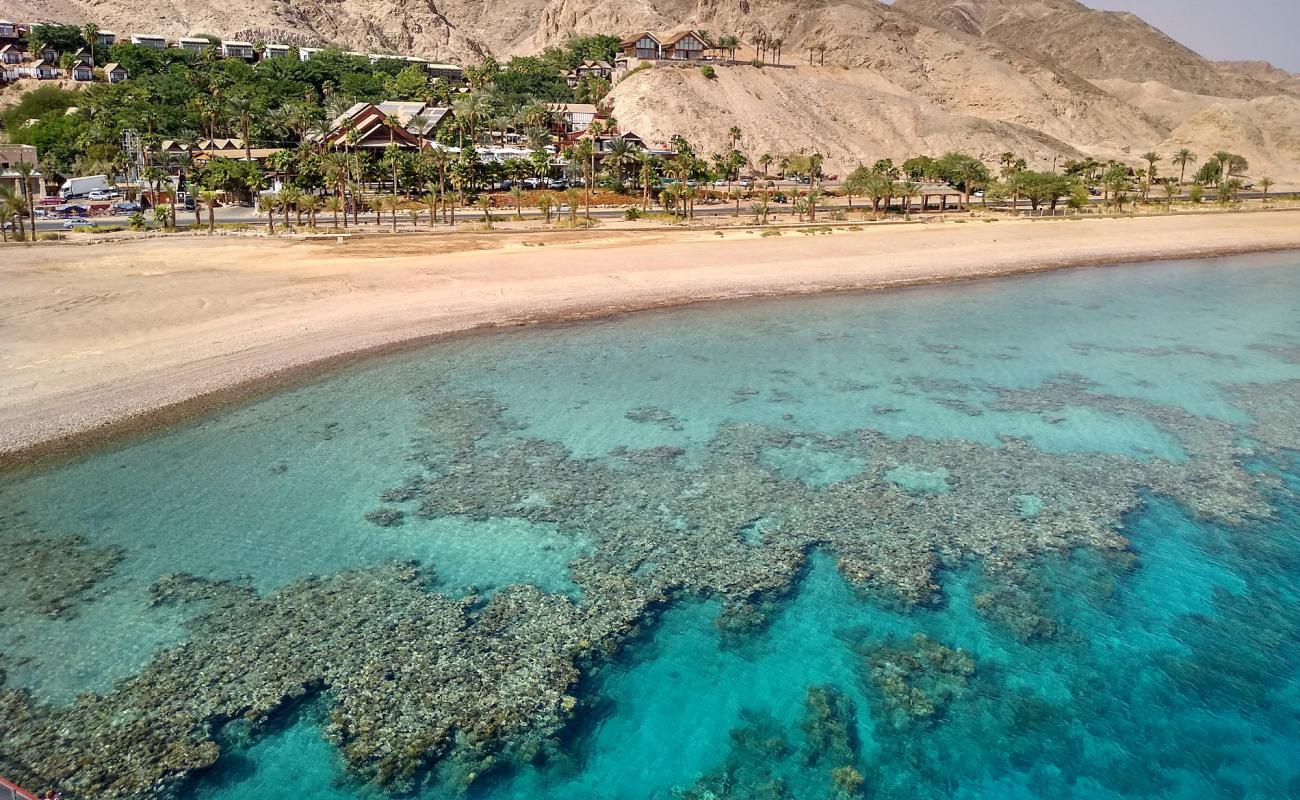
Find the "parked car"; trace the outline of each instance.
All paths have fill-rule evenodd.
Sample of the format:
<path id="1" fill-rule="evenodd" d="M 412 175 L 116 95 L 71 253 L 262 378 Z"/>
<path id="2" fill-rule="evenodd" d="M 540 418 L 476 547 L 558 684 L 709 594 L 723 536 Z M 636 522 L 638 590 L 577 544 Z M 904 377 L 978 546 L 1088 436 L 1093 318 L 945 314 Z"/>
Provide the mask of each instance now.
<path id="1" fill-rule="evenodd" d="M 548 188 L 554 190 L 563 190 L 568 188 L 570 184 L 562 179 L 551 179 L 547 184 Z"/>
<path id="2" fill-rule="evenodd" d="M 119 214 L 130 214 L 140 211 L 141 207 L 138 203 L 131 201 L 125 201 L 113 204 L 110 208 L 110 213 Z"/>
<path id="3" fill-rule="evenodd" d="M 87 196 L 88 199 L 94 201 L 102 201 L 115 199 L 121 196 L 120 192 L 114 189 L 107 190 L 97 190 L 90 192 Z"/>
<path id="4" fill-rule="evenodd" d="M 93 227 L 95 223 L 89 219 L 77 218 L 65 220 L 62 226 L 62 230 L 71 230 L 83 227 Z"/>
<path id="5" fill-rule="evenodd" d="M 524 188 L 532 190 L 543 188 L 546 184 L 545 180 L 537 177 L 531 177 L 523 180 L 522 185 L 523 183 Z"/>

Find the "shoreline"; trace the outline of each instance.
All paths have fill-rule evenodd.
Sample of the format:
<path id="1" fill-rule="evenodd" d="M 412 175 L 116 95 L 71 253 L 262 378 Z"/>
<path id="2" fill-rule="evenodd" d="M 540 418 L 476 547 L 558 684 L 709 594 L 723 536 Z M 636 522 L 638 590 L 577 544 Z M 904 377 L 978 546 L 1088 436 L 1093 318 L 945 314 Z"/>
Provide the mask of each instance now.
<path id="1" fill-rule="evenodd" d="M 642 311 L 740 300 L 875 291 L 1133 263 L 1185 260 L 1300 249 L 1300 212 L 1266 215 L 1230 215 L 1194 227 L 1178 218 L 1061 221 L 1059 227 L 1011 220 L 991 226 L 946 223 L 898 228 L 836 229 L 833 235 L 795 232 L 772 238 L 694 230 L 652 235 L 580 234 L 560 245 L 532 245 L 525 235 L 490 247 L 468 234 L 461 250 L 423 255 L 387 252 L 407 247 L 412 237 L 335 246 L 308 242 L 169 240 L 124 241 L 73 269 L 105 271 L 106 262 L 119 261 L 99 282 L 117 290 L 106 302 L 93 279 L 81 290 L 107 304 L 127 296 L 140 279 L 210 273 L 203 288 L 218 293 L 232 278 L 265 283 L 268 268 L 276 286 L 256 285 L 251 295 L 269 307 L 247 314 L 238 297 L 226 298 L 225 314 L 197 320 L 179 317 L 159 330 L 146 330 L 159 304 L 193 303 L 182 280 L 135 302 L 119 320 L 95 310 L 96 302 L 63 301 L 58 307 L 72 306 L 76 327 L 46 355 L 42 341 L 33 363 L 13 365 L 6 356 L 0 404 L 0 471 L 38 466 L 166 428 L 306 382 L 366 360 L 427 345 L 444 339 L 532 325 L 563 324 Z M 30 288 L 34 298 L 68 283 L 55 252 L 32 248 L 17 269 L 19 284 L 34 270 L 41 278 Z M 693 251 L 716 252 L 733 260 L 684 268 L 636 265 L 637 256 L 688 255 Z M 117 322 L 129 323 L 117 332 L 125 344 L 116 351 L 84 350 L 87 328 L 98 337 Z M 134 259 L 159 261 L 151 250 L 176 250 L 186 265 L 141 273 Z M 285 287 L 341 280 L 347 289 L 302 298 L 282 295 Z M 39 343 L 42 325 L 60 316 L 44 305 L 18 318 Z M 212 265 L 235 255 L 252 261 L 232 274 Z M 15 299 L 0 289 L 1 308 L 32 301 L 19 288 Z M 53 386 L 19 380 L 34 372 L 50 375 Z M 443 291 L 459 282 L 477 284 L 449 299 Z M 368 277 L 370 297 L 351 297 Z M 285 255 L 269 268 L 266 250 Z M 1122 226 L 1143 228 L 1135 238 Z M 199 309 L 213 304 L 200 296 Z"/>

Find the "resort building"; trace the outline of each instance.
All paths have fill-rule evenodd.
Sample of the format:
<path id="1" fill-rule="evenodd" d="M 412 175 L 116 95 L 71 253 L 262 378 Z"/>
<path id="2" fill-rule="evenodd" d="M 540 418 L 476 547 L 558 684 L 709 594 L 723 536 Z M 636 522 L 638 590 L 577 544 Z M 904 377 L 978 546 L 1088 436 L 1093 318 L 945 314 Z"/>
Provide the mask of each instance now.
<path id="1" fill-rule="evenodd" d="M 33 78 L 39 80 L 54 80 L 63 76 L 63 71 L 52 62 L 42 59 L 34 60 L 16 68 L 17 78 Z"/>
<path id="2" fill-rule="evenodd" d="M 105 73 L 108 83 L 113 84 L 120 83 L 128 80 L 129 75 L 126 69 L 116 62 L 112 62 L 105 66 Z"/>
<path id="3" fill-rule="evenodd" d="M 323 48 L 311 47 L 298 47 L 298 56 L 300 61 L 309 61 L 313 56 L 322 51 Z"/>
<path id="4" fill-rule="evenodd" d="M 162 50 L 167 48 L 167 41 L 165 37 L 160 35 L 146 34 L 132 34 L 130 38 L 131 44 L 142 47 L 147 47 Z"/>
<path id="5" fill-rule="evenodd" d="M 94 69 L 87 61 L 79 61 L 72 66 L 69 70 L 69 75 L 74 81 L 83 82 L 90 82 L 94 80 Z"/>
<path id="6" fill-rule="evenodd" d="M 37 58 L 52 64 L 57 64 L 60 57 L 60 53 L 56 48 L 50 47 L 45 47 L 37 53 Z"/>
<path id="7" fill-rule="evenodd" d="M 96 34 L 96 48 L 106 49 L 116 44 L 117 40 L 117 36 L 114 32 L 106 30 L 99 30 Z"/>
<path id="8" fill-rule="evenodd" d="M 178 44 L 180 49 L 190 52 L 202 52 L 210 49 L 214 46 L 211 41 L 205 38 L 199 37 L 186 37 L 178 40 Z"/>
<path id="9" fill-rule="evenodd" d="M 599 113 L 597 107 L 591 104 L 561 103 L 559 104 L 550 104 L 546 107 L 552 118 L 551 131 L 560 137 L 566 137 L 578 132 L 585 131 L 595 119 Z"/>
<path id="10" fill-rule="evenodd" d="M 453 83 L 459 83 L 464 81 L 464 72 L 463 68 L 454 64 L 442 63 L 427 63 L 426 70 L 432 79 L 437 79 L 441 78 Z"/>
<path id="11" fill-rule="evenodd" d="M 648 32 L 642 32 L 626 39 L 620 45 L 620 51 L 626 56 L 643 60 L 658 60 L 661 56 L 661 45 L 658 39 L 652 34 Z"/>
<path id="12" fill-rule="evenodd" d="M 22 51 L 12 44 L 5 44 L 0 49 L 0 65 L 16 65 L 21 64 L 25 60 L 26 54 Z"/>
<path id="13" fill-rule="evenodd" d="M 331 123 L 329 131 L 324 134 L 310 134 L 308 138 L 327 147 L 383 149 L 392 144 L 405 149 L 422 149 L 426 140 L 424 134 L 410 131 L 406 126 L 416 114 L 409 114 L 404 124 L 398 107 L 413 106 L 428 108 L 422 103 L 389 103 L 377 105 L 361 102 L 355 104 Z M 445 108 L 436 123 L 428 130 L 432 131 L 450 115 Z M 386 122 L 390 114 L 398 119 L 398 125 L 390 126 Z M 387 111 L 381 106 L 388 106 Z"/>
<path id="14" fill-rule="evenodd" d="M 662 41 L 661 58 L 666 60 L 683 61 L 694 61 L 703 59 L 706 51 L 710 49 L 709 45 L 700 34 L 692 30 L 679 31 Z"/>
<path id="15" fill-rule="evenodd" d="M 570 87 L 575 87 L 582 79 L 595 77 L 608 81 L 612 80 L 614 67 L 606 61 L 586 60 L 579 64 L 575 69 L 566 71 L 561 73 Z"/>
<path id="16" fill-rule="evenodd" d="M 291 57 L 291 46 L 283 44 L 266 44 L 261 55 L 263 59 Z"/>
<path id="17" fill-rule="evenodd" d="M 37 158 L 37 152 L 34 146 L 22 144 L 0 144 L 0 188 L 8 189 L 21 194 L 23 177 L 16 171 L 18 163 L 26 162 L 34 165 L 38 163 Z M 43 194 L 41 174 L 37 171 L 32 174 L 28 181 L 28 193 L 33 196 L 39 196 Z"/>
<path id="18" fill-rule="evenodd" d="M 0 38 L 7 39 L 15 39 L 19 38 L 19 33 L 16 24 L 11 21 L 0 19 Z"/>
<path id="19" fill-rule="evenodd" d="M 234 58 L 252 61 L 256 59 L 256 52 L 254 46 L 251 42 L 233 41 L 222 41 L 220 46 L 221 54 L 225 58 Z"/>

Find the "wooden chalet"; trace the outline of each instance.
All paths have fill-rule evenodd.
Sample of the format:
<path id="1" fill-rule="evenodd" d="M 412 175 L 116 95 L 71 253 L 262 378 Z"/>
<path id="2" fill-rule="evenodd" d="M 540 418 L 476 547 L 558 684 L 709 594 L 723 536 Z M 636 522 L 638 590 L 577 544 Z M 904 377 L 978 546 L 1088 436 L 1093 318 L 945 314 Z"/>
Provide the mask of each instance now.
<path id="1" fill-rule="evenodd" d="M 105 73 L 108 83 L 113 84 L 120 83 L 126 81 L 129 77 L 127 70 L 120 64 L 116 62 L 111 62 L 105 66 Z"/>
<path id="2" fill-rule="evenodd" d="M 552 133 L 563 138 L 579 132 L 585 131 L 599 115 L 597 107 L 592 104 L 556 103 L 545 106 L 552 118 L 551 129 Z"/>
<path id="3" fill-rule="evenodd" d="M 648 32 L 642 32 L 623 40 L 620 45 L 620 52 L 626 56 L 646 60 L 655 60 L 661 58 L 662 46 L 658 38 Z"/>
<path id="4" fill-rule="evenodd" d="M 423 137 L 406 129 L 402 124 L 392 127 L 386 124 L 388 113 L 376 105 L 362 102 L 356 104 L 333 121 L 328 132 L 322 136 L 318 135 L 312 139 L 328 147 L 382 149 L 387 147 L 390 143 L 406 149 L 421 149 L 425 141 Z"/>
<path id="5" fill-rule="evenodd" d="M 661 53 L 661 58 L 665 60 L 680 61 L 691 61 L 702 60 L 711 46 L 699 33 L 693 30 L 685 30 L 677 32 L 662 40 Z"/>

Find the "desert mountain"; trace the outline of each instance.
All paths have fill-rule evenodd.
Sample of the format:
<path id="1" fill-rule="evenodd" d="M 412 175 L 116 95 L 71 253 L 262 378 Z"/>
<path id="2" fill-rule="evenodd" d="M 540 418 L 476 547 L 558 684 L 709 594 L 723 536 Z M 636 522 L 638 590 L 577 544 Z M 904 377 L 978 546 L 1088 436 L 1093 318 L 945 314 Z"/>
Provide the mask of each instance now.
<path id="1" fill-rule="evenodd" d="M 239 38 L 323 44 L 471 62 L 489 53 L 501 56 L 532 53 L 577 34 L 700 29 L 713 36 L 733 33 L 746 42 L 738 55 L 752 59 L 758 34 L 783 40 L 779 67 L 769 49 L 765 66 L 720 67 L 714 81 L 688 67 L 642 70 L 616 85 L 608 101 L 622 126 L 656 142 L 680 132 L 708 151 L 724 148 L 731 125 L 741 126 L 750 154 L 816 149 L 841 165 L 955 148 L 987 156 L 1014 149 L 1038 168 L 1082 154 L 1136 161 L 1143 151 L 1185 141 L 1203 150 L 1246 149 L 1277 178 L 1300 181 L 1300 163 L 1286 126 L 1297 122 L 1295 76 L 1253 64 L 1220 65 L 1208 61 L 1131 14 L 1094 11 L 1074 0 L 899 0 L 892 6 L 873 0 L 570 0 L 251 0 L 236 5 L 210 0 L 5 0 L 5 16 L 79 23 L 90 20 L 120 32 L 206 33 Z"/>
<path id="2" fill-rule="evenodd" d="M 1088 79 L 1121 79 L 1140 82 L 1156 81 L 1184 91 L 1233 97 L 1256 97 L 1274 93 L 1271 87 L 1243 72 L 1220 70 L 1217 66 L 1130 13 L 1094 10 L 1075 0 L 896 0 L 895 8 L 909 16 L 1028 51 Z"/>

